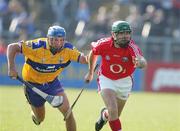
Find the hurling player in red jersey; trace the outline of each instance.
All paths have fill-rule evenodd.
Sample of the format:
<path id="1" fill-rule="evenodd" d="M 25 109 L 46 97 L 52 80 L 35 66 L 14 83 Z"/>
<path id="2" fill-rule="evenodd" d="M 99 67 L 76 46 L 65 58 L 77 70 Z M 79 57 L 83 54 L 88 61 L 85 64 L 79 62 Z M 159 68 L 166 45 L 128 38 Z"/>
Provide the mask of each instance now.
<path id="1" fill-rule="evenodd" d="M 131 38 L 132 29 L 129 24 L 125 21 L 117 21 L 113 23 L 111 32 L 112 36 L 107 38 L 103 38 L 95 42 L 91 42 L 92 48 L 89 54 L 89 71 L 85 77 L 86 82 L 93 80 L 93 71 L 95 67 L 97 59 L 97 56 L 101 56 L 101 64 L 98 75 L 98 89 L 104 102 L 106 107 L 101 110 L 101 114 L 98 120 L 95 125 L 95 130 L 97 131 L 101 130 L 104 124 L 108 121 L 110 127 L 112 131 L 122 131 L 121 127 L 121 123 L 119 118 L 122 111 L 130 93 L 133 85 L 131 74 L 135 71 L 136 68 L 142 68 L 146 67 L 147 63 L 140 49 Z"/>

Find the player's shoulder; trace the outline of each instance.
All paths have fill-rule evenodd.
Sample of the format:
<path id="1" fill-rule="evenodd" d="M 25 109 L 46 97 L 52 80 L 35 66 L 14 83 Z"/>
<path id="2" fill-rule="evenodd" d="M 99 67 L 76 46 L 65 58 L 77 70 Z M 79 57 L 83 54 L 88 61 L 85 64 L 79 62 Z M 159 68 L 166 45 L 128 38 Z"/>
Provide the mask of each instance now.
<path id="1" fill-rule="evenodd" d="M 73 44 L 69 42 L 65 42 L 64 44 L 64 48 L 67 49 L 74 49 L 74 48 Z"/>
<path id="2" fill-rule="evenodd" d="M 35 38 L 37 39 L 27 40 L 32 43 L 33 42 L 37 44 L 39 43 L 43 43 L 47 41 L 47 38 Z"/>
<path id="3" fill-rule="evenodd" d="M 104 37 L 106 38 L 102 38 L 97 41 L 97 43 L 102 44 L 108 44 L 112 41 L 112 37 Z"/>
<path id="4" fill-rule="evenodd" d="M 32 49 L 45 48 L 47 47 L 47 38 L 39 38 L 35 39 L 26 41 L 26 43 L 27 45 L 32 47 Z"/>
<path id="5" fill-rule="evenodd" d="M 111 44 L 112 42 L 112 37 L 106 37 L 102 38 L 98 40 L 95 42 L 93 42 L 91 43 L 92 47 L 101 46 L 107 46 Z"/>
<path id="6" fill-rule="evenodd" d="M 130 41 L 130 44 L 136 44 L 134 40 L 132 38 Z"/>
<path id="7" fill-rule="evenodd" d="M 129 49 L 128 47 L 129 50 L 134 52 L 137 53 L 141 50 L 138 46 L 138 44 L 137 46 L 134 40 L 131 40 L 129 44 Z"/>
<path id="8" fill-rule="evenodd" d="M 133 48 L 137 48 L 138 47 L 133 39 L 131 39 L 131 41 L 129 43 L 129 47 Z"/>

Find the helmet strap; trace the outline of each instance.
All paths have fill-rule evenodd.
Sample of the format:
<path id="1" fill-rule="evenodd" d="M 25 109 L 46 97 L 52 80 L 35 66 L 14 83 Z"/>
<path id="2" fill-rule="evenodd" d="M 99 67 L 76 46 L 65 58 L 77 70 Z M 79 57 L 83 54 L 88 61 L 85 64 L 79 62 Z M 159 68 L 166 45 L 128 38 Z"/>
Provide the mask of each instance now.
<path id="1" fill-rule="evenodd" d="M 59 52 L 63 49 L 63 45 L 61 48 L 55 48 L 51 46 L 50 45 L 50 50 L 53 55 L 54 55 Z"/>

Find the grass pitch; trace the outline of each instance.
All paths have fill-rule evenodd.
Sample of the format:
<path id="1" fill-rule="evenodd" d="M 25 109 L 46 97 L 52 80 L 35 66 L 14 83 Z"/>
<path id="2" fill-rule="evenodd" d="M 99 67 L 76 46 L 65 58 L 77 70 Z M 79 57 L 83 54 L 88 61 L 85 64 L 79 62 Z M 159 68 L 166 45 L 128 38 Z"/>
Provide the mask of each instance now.
<path id="1" fill-rule="evenodd" d="M 180 94 L 142 93 L 133 92 L 128 100 L 121 117 L 123 131 L 180 131 Z M 23 91 L 22 87 L 10 87 L 0 86 L 0 131 L 53 131 L 65 131 L 65 124 L 63 120 L 63 116 L 61 114 L 58 110 L 51 107 L 50 105 L 46 104 L 46 117 L 44 122 L 39 126 L 34 125 L 31 119 L 30 110 L 29 106 L 26 101 Z M 99 112 L 103 106 L 103 103 L 100 96 L 95 90 L 85 90 L 78 101 L 73 110 L 76 119 L 77 125 L 77 131 L 93 131 L 95 122 L 99 116 Z M 65 90 L 68 95 L 71 104 L 77 96 L 80 90 L 69 89 Z M 107 123 L 103 128 L 102 131 L 111 131 Z"/>

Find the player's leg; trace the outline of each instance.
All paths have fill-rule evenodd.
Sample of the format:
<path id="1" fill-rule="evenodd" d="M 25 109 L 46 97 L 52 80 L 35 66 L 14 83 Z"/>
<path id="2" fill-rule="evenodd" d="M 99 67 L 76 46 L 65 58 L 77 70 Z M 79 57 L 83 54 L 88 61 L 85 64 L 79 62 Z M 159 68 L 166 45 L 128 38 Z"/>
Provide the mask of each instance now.
<path id="1" fill-rule="evenodd" d="M 31 113 L 33 122 L 37 125 L 38 125 L 44 120 L 45 116 L 45 107 L 43 106 L 39 107 L 35 107 L 31 105 L 32 112 Z"/>
<path id="2" fill-rule="evenodd" d="M 117 81 L 119 82 L 115 83 L 119 85 L 119 87 L 117 87 L 117 92 L 116 90 L 117 95 L 115 96 L 117 96 L 118 110 L 118 114 L 120 117 L 121 113 L 122 112 L 127 100 L 129 97 L 132 87 L 132 79 L 131 77 L 128 77 L 124 78 L 120 80 Z"/>
<path id="3" fill-rule="evenodd" d="M 45 116 L 45 108 L 44 106 L 45 100 L 29 88 L 25 87 L 25 88 L 24 92 L 27 99 L 30 105 L 32 110 L 31 114 L 33 122 L 37 125 L 38 125 L 44 120 Z"/>
<path id="4" fill-rule="evenodd" d="M 110 89 L 104 89 L 103 91 L 102 89 L 101 95 L 106 106 L 108 110 L 108 118 L 109 124 L 112 130 L 113 131 L 120 131 L 121 129 L 121 123 L 119 119 L 118 112 L 118 105 L 117 101 L 116 92 L 114 90 Z"/>
<path id="5" fill-rule="evenodd" d="M 130 92 L 132 88 L 132 78 L 130 77 L 128 77 L 114 81 L 102 75 L 100 75 L 99 78 L 99 88 L 101 91 L 101 95 L 108 110 L 108 114 L 106 110 L 102 111 L 101 114 L 102 117 L 100 117 L 105 119 L 99 119 L 98 122 L 96 122 L 96 127 L 95 125 L 96 131 L 99 131 L 102 127 L 104 125 L 98 123 L 106 123 L 101 121 L 106 121 L 106 119 L 108 116 L 109 124 L 110 126 L 113 131 L 120 130 L 121 130 L 121 123 L 119 117 L 123 109 Z M 107 116 L 105 117 L 102 116 Z M 106 115 L 103 115 L 104 114 Z"/>
<path id="6" fill-rule="evenodd" d="M 65 93 L 64 92 L 60 92 L 62 93 L 59 93 L 59 95 L 63 96 L 64 100 L 63 98 L 63 103 L 59 108 L 59 109 L 62 113 L 64 116 L 70 107 L 70 105 L 67 97 Z M 69 131 L 76 131 L 76 123 L 72 112 L 68 118 L 67 117 L 66 124 L 66 130 Z"/>
<path id="7" fill-rule="evenodd" d="M 115 82 L 116 86 L 116 95 L 117 99 L 118 111 L 118 116 L 120 117 L 121 114 L 125 106 L 127 100 L 131 91 L 132 87 L 132 79 L 130 76 L 125 78 L 119 79 L 119 80 Z M 121 125 L 120 118 L 119 120 L 119 121 Z"/>
<path id="8" fill-rule="evenodd" d="M 96 123 L 95 124 L 95 130 L 97 131 L 101 130 L 103 126 L 107 123 L 108 119 L 108 115 L 109 117 L 108 112 L 108 111 L 106 107 L 105 107 L 101 109 L 100 115 Z"/>
<path id="9" fill-rule="evenodd" d="M 65 114 L 68 110 L 70 107 L 68 99 L 64 91 L 64 90 L 61 85 L 60 81 L 57 79 L 56 78 L 53 82 L 49 83 L 48 84 L 49 87 L 46 93 L 53 95 L 56 95 L 63 96 L 63 104 L 58 108 L 63 115 L 65 115 Z M 76 131 L 76 125 L 75 120 L 72 112 L 66 121 L 66 130 L 69 131 Z"/>
<path id="10" fill-rule="evenodd" d="M 95 128 L 96 126 L 96 131 L 98 131 L 102 128 L 105 123 L 106 125 L 107 120 L 108 122 L 109 114 L 107 108 L 103 108 L 101 111 L 100 117 L 97 122 Z M 122 111 L 125 105 L 126 101 L 127 100 L 124 100 L 117 98 L 118 108 L 118 116 L 120 117 Z M 121 122 L 120 123 L 121 125 Z"/>
<path id="11" fill-rule="evenodd" d="M 110 121 L 118 118 L 118 108 L 116 96 L 116 92 L 114 90 L 110 89 L 104 89 L 101 91 L 101 95 L 106 107 L 108 110 L 108 115 L 109 113 L 108 120 Z"/>
<path id="12" fill-rule="evenodd" d="M 123 110 L 126 103 L 126 100 L 119 99 L 117 100 L 118 106 L 118 116 L 120 117 L 121 114 Z"/>
<path id="13" fill-rule="evenodd" d="M 101 76 L 100 74 L 98 83 L 99 87 L 99 90 L 102 98 L 104 102 L 107 109 L 108 110 L 101 111 L 101 115 L 100 119 L 96 122 L 95 127 L 96 131 L 102 130 L 101 129 L 106 122 L 107 121 L 107 117 L 108 117 L 108 121 L 111 123 L 111 121 L 115 121 L 115 124 L 116 122 L 117 124 L 118 118 L 118 109 L 116 93 L 115 90 L 116 92 L 115 86 L 113 80 L 110 79 L 102 75 Z M 116 129 L 120 129 L 120 125 L 118 125 L 116 124 Z M 113 124 L 109 124 L 111 125 Z"/>

